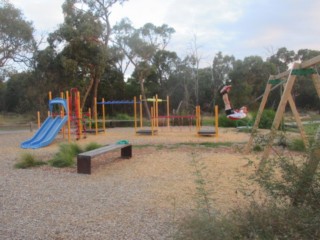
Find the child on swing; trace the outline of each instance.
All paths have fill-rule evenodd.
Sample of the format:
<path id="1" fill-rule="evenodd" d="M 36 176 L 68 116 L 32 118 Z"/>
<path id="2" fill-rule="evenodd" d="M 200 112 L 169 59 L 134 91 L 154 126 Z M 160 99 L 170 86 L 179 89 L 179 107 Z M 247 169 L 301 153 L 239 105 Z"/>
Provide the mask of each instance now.
<path id="1" fill-rule="evenodd" d="M 228 94 L 230 91 L 232 86 L 230 85 L 225 85 L 220 91 L 220 95 L 221 93 L 224 102 L 225 108 L 225 112 L 228 118 L 232 120 L 238 120 L 246 117 L 248 112 L 247 107 L 242 107 L 238 110 L 236 110 L 232 109 L 231 104 L 229 100 Z"/>

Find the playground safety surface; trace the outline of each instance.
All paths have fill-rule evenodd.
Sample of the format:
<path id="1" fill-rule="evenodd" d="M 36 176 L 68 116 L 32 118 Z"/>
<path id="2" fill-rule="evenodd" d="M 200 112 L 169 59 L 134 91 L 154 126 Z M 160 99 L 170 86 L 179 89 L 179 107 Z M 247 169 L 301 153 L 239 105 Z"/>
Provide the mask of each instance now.
<path id="1" fill-rule="evenodd" d="M 215 210 L 224 213 L 236 207 L 247 205 L 247 201 L 239 192 L 251 192 L 258 187 L 247 183 L 246 177 L 253 173 L 258 162 L 258 154 L 243 155 L 238 151 L 249 138 L 249 134 L 240 132 L 235 129 L 219 129 L 219 137 L 197 137 L 194 128 L 180 127 L 175 129 L 160 129 L 156 136 L 137 136 L 132 128 L 113 128 L 97 135 L 87 134 L 87 138 L 76 142 L 81 146 L 94 141 L 101 144 L 108 144 L 123 140 L 129 141 L 133 146 L 133 157 L 129 160 L 120 160 L 118 152 L 110 156 L 115 159 L 110 163 L 100 165 L 92 175 L 76 174 L 76 167 L 60 169 L 47 166 L 29 169 L 14 169 L 13 165 L 19 161 L 22 153 L 29 152 L 41 160 L 49 160 L 58 150 L 59 144 L 66 141 L 60 135 L 49 147 L 33 150 L 20 149 L 20 143 L 35 134 L 30 132 L 23 132 L 0 135 L 0 200 L 1 204 L 0 219 L 0 234 L 3 239 L 161 239 L 167 239 L 176 229 L 174 223 L 192 213 L 197 204 L 196 196 L 196 167 L 207 167 L 201 171 L 207 182 L 208 191 L 214 200 L 212 206 Z M 230 144 L 218 147 L 206 147 L 204 143 L 224 143 Z M 249 159 L 254 162 L 253 166 L 248 164 Z"/>

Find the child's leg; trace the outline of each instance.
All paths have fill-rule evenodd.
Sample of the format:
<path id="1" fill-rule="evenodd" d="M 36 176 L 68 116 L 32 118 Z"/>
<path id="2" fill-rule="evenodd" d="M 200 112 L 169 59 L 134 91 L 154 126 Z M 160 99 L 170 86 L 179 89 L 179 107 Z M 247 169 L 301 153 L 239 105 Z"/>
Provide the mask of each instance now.
<path id="1" fill-rule="evenodd" d="M 231 107 L 230 100 L 229 102 L 228 94 L 226 93 L 222 96 L 224 103 L 225 107 L 225 111 L 226 115 L 229 115 L 234 113 L 233 109 Z"/>

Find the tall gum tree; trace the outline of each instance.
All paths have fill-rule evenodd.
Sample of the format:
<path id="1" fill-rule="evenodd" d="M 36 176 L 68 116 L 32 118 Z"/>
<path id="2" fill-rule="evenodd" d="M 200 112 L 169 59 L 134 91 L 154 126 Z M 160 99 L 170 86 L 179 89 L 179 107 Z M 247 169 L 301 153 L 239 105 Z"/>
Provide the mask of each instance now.
<path id="1" fill-rule="evenodd" d="M 92 92 L 92 98 L 97 97 L 97 93 L 94 87 L 98 85 L 106 63 L 106 54 L 107 54 L 105 46 L 101 41 L 101 37 L 103 32 L 103 28 L 100 20 L 89 11 L 84 11 L 76 7 L 76 4 L 80 1 L 72 0 L 66 0 L 63 5 L 64 21 L 60 28 L 49 36 L 49 44 L 56 49 L 58 44 L 62 44 L 63 48 L 59 54 L 67 76 L 73 76 L 74 81 L 80 89 L 84 95 L 82 101 L 82 109 L 85 105 L 88 97 Z"/>
<path id="2" fill-rule="evenodd" d="M 130 63 L 134 66 L 134 75 L 139 83 L 140 87 L 141 94 L 143 99 L 147 99 L 146 94 L 145 82 L 149 75 L 153 73 L 152 65 L 152 61 L 157 52 L 165 50 L 165 49 L 171 38 L 171 35 L 175 32 L 174 29 L 165 24 L 161 26 L 156 26 L 151 23 L 146 23 L 143 27 L 136 29 L 133 27 L 129 19 L 122 19 L 113 29 L 114 33 L 114 37 L 113 42 L 122 52 L 124 56 L 129 59 Z M 143 101 L 144 107 L 149 119 L 152 118 L 146 101 Z"/>
<path id="3" fill-rule="evenodd" d="M 29 61 L 28 54 L 32 52 L 34 44 L 33 31 L 32 23 L 25 20 L 20 10 L 16 8 L 11 4 L 6 1 L 2 0 L 0 2 L 0 67 L 1 71 L 4 71 L 4 68 L 9 66 L 11 62 L 12 63 L 25 63 Z"/>

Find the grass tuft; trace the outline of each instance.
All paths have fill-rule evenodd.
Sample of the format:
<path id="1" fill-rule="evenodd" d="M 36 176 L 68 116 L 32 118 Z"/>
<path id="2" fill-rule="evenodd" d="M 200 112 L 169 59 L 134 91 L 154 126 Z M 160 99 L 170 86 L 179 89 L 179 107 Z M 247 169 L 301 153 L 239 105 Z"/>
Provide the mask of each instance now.
<path id="1" fill-rule="evenodd" d="M 305 152 L 306 150 L 304 143 L 302 139 L 293 139 L 292 142 L 289 143 L 288 146 L 289 149 L 294 151 Z"/>
<path id="2" fill-rule="evenodd" d="M 45 165 L 47 164 L 47 163 L 36 159 L 31 153 L 24 153 L 21 158 L 21 161 L 15 164 L 14 167 L 20 169 L 24 169 L 34 167 Z"/>
<path id="3" fill-rule="evenodd" d="M 74 157 L 78 154 L 82 152 L 80 146 L 74 143 L 70 143 L 72 144 L 61 144 L 59 148 L 59 152 L 55 154 L 55 156 L 49 162 L 49 163 L 51 166 L 60 168 L 65 167 L 70 167 L 74 165 L 75 163 Z"/>
<path id="4" fill-rule="evenodd" d="M 102 145 L 95 142 L 93 142 L 89 143 L 89 144 L 85 146 L 84 150 L 87 151 L 89 151 L 102 147 Z"/>

